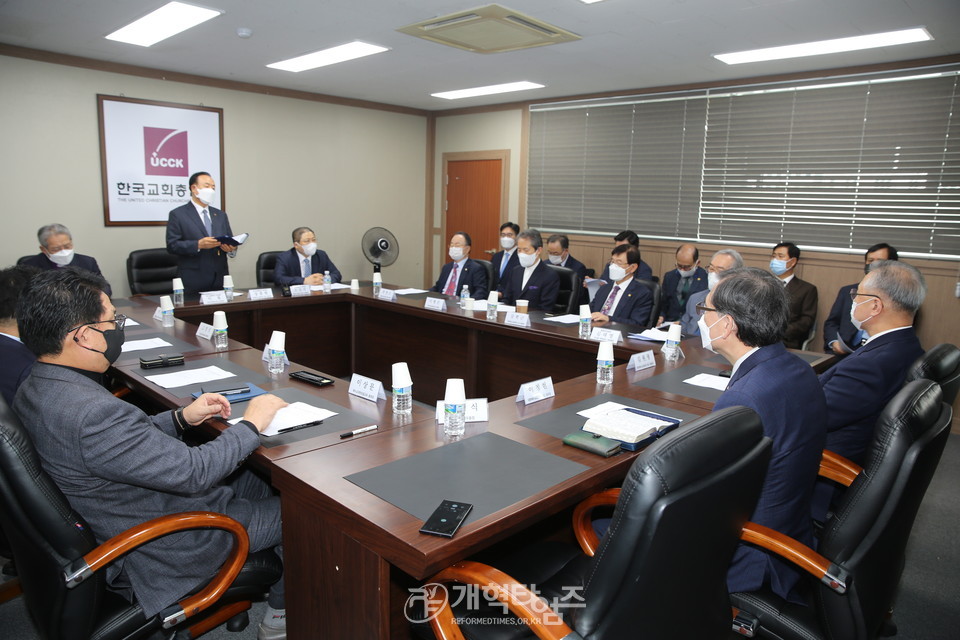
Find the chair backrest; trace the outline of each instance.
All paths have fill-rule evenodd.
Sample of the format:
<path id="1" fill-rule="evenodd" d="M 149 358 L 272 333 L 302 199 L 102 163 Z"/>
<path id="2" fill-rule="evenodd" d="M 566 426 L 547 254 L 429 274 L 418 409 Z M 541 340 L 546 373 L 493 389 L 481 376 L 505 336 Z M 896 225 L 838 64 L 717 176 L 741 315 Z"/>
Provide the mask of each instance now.
<path id="1" fill-rule="evenodd" d="M 655 326 L 660 315 L 661 307 L 661 287 L 659 283 L 653 280 L 634 279 L 635 281 L 646 287 L 650 290 L 652 296 L 653 302 L 650 315 L 645 326 L 650 327 Z"/>
<path id="2" fill-rule="evenodd" d="M 486 273 L 487 279 L 487 288 L 489 292 L 495 289 L 494 284 L 494 273 L 493 269 L 492 262 L 488 260 L 478 259 L 474 259 L 474 261 L 480 264 L 484 267 Z"/>
<path id="3" fill-rule="evenodd" d="M 18 259 L 16 264 L 19 265 L 34 257 L 37 254 L 33 254 L 31 255 L 23 256 Z"/>
<path id="4" fill-rule="evenodd" d="M 824 525 L 818 551 L 851 574 L 846 594 L 839 594 L 820 584 L 815 593 L 822 626 L 832 640 L 857 640 L 874 638 L 893 602 L 904 564 L 905 550 L 917 511 L 937 466 L 949 435 L 952 409 L 942 401 L 942 392 L 937 384 L 928 380 L 918 380 L 909 383 L 888 403 L 878 420 L 875 433 L 862 471 L 842 496 L 834 514 Z"/>
<path id="5" fill-rule="evenodd" d="M 906 374 L 905 383 L 920 379 L 926 379 L 937 383 L 942 390 L 944 402 L 952 406 L 960 389 L 960 348 L 952 344 L 944 343 L 937 345 L 930 349 L 913 363 Z"/>
<path id="6" fill-rule="evenodd" d="M 63 568 L 95 547 L 96 543 L 88 525 L 70 506 L 64 495 L 44 471 L 28 434 L 17 416 L 0 397 L 0 506 L 5 530 L 12 548 L 27 607 L 41 638 L 75 639 L 88 638 L 96 622 L 105 591 L 104 572 L 98 572 L 75 588 L 67 590 L 64 583 Z"/>
<path id="7" fill-rule="evenodd" d="M 730 603 L 725 580 L 743 526 L 756 506 L 770 457 L 771 440 L 763 436 L 761 421 L 755 412 L 745 407 L 730 407 L 703 417 L 681 427 L 649 446 L 634 462 L 622 488 L 609 529 L 592 560 L 583 593 L 584 607 L 573 610 L 573 627 L 585 640 L 620 639 L 642 636 L 652 638 L 728 638 L 731 622 Z"/>
<path id="8" fill-rule="evenodd" d="M 817 325 L 817 314 L 815 314 L 813 322 L 806 338 L 803 342 L 801 346 L 801 350 L 808 351 L 810 345 L 813 341 L 816 335 Z"/>
<path id="9" fill-rule="evenodd" d="M 178 262 L 176 257 L 163 248 L 134 250 L 127 257 L 127 275 L 131 293 L 135 295 L 160 295 L 173 293 L 172 281 L 178 274 Z"/>
<path id="10" fill-rule="evenodd" d="M 548 312 L 559 314 L 563 314 L 578 313 L 579 307 L 579 298 L 582 282 L 580 276 L 573 269 L 551 264 L 546 264 L 547 267 L 552 270 L 558 275 L 560 282 L 559 293 L 552 311 L 548 309 Z"/>
<path id="11" fill-rule="evenodd" d="M 283 251 L 270 251 L 259 254 L 256 263 L 256 274 L 257 286 L 260 288 L 274 286 L 274 272 L 277 258 Z"/>

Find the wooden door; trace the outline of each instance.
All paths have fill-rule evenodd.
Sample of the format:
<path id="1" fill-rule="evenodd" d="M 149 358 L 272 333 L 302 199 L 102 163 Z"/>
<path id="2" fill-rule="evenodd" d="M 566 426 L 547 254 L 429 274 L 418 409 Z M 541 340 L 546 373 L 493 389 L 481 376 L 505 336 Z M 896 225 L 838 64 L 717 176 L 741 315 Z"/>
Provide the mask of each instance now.
<path id="1" fill-rule="evenodd" d="M 448 260 L 446 249 L 451 235 L 458 231 L 466 231 L 471 237 L 472 243 L 471 258 L 490 260 L 491 255 L 485 252 L 490 249 L 499 250 L 499 228 L 501 221 L 503 160 L 499 159 L 453 160 L 447 163 L 446 190 L 446 208 L 444 218 L 444 236 L 441 243 L 443 251 L 438 264 L 442 264 Z"/>

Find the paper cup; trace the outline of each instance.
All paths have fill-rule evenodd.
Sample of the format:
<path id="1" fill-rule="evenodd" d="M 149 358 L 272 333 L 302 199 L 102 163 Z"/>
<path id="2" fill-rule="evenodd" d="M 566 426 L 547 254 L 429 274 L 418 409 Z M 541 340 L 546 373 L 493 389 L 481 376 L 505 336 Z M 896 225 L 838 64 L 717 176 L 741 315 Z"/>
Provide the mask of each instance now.
<path id="1" fill-rule="evenodd" d="M 382 274 L 379 272 L 374 272 L 372 282 L 376 284 L 378 283 L 382 284 Z"/>
<path id="2" fill-rule="evenodd" d="M 517 312 L 525 314 L 528 313 L 529 303 L 527 300 L 521 300 L 517 299 L 515 304 Z"/>
<path id="3" fill-rule="evenodd" d="M 183 290 L 184 286 L 181 278 L 174 278 L 172 281 L 172 287 L 174 291 Z"/>
<path id="4" fill-rule="evenodd" d="M 351 291 L 358 291 L 360 287 L 358 279 L 351 279 L 350 283 L 350 287 Z"/>
<path id="5" fill-rule="evenodd" d="M 592 317 L 592 315 L 589 304 L 580 305 L 579 315 L 581 319 L 590 318 Z"/>
<path id="6" fill-rule="evenodd" d="M 488 296 L 488 305 L 498 306 L 499 301 L 499 297 L 497 291 L 491 291 Z"/>
<path id="7" fill-rule="evenodd" d="M 406 361 L 392 364 L 392 387 L 398 389 L 406 388 L 412 385 L 412 381 Z"/>
<path id="8" fill-rule="evenodd" d="M 233 288 L 234 286 L 233 280 L 231 275 L 225 275 L 223 280 L 223 284 L 224 288 Z"/>
<path id="9" fill-rule="evenodd" d="M 597 359 L 599 361 L 614 361 L 613 348 L 613 342 L 608 341 L 604 341 L 599 343 Z"/>
<path id="10" fill-rule="evenodd" d="M 673 341 L 680 342 L 682 338 L 681 325 L 677 324 L 671 324 L 668 329 L 668 340 Z"/>
<path id="11" fill-rule="evenodd" d="M 447 379 L 444 400 L 444 404 L 464 404 L 466 400 L 465 393 L 464 383 L 463 379 Z"/>
<path id="12" fill-rule="evenodd" d="M 160 306 L 163 311 L 168 311 L 174 309 L 174 306 L 171 298 L 168 294 L 160 297 Z"/>
<path id="13" fill-rule="evenodd" d="M 285 332 L 281 331 L 273 331 L 269 344 L 270 349 L 278 351 L 285 351 Z"/>
<path id="14" fill-rule="evenodd" d="M 216 330 L 226 330 L 228 326 L 225 313 L 224 311 L 215 311 L 213 318 L 213 328 Z"/>

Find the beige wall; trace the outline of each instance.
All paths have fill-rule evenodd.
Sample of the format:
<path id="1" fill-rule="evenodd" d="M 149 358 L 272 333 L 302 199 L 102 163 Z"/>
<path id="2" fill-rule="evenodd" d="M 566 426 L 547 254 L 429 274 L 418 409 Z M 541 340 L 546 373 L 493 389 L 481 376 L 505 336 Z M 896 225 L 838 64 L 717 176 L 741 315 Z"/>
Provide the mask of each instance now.
<path id="1" fill-rule="evenodd" d="M 0 56 L 0 141 L 0 191 L 4 208 L 4 232 L 0 238 L 0 253 L 6 266 L 25 254 L 37 253 L 36 231 L 41 225 L 56 221 L 71 228 L 78 252 L 95 256 L 117 295 L 129 295 L 124 262 L 130 250 L 164 246 L 164 227 L 106 227 L 103 222 L 96 94 L 106 94 L 223 108 L 226 206 L 234 232 L 249 232 L 252 236 L 230 267 L 239 288 L 255 286 L 254 264 L 259 252 L 290 248 L 292 228 L 304 224 L 314 228 L 323 247 L 346 277 L 369 277 L 370 267 L 359 251 L 360 234 L 372 226 L 385 226 L 397 235 L 401 250 L 399 261 L 385 270 L 388 281 L 414 283 L 422 279 L 424 240 L 421 230 L 425 206 L 426 118 L 422 117 L 170 82 Z"/>

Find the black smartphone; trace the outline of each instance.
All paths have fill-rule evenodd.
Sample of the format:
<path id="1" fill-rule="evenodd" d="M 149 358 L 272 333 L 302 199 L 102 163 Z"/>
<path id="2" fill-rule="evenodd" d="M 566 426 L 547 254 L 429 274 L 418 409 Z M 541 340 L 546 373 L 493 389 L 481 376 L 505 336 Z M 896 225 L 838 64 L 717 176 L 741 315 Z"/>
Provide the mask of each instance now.
<path id="1" fill-rule="evenodd" d="M 425 522 L 419 531 L 426 534 L 436 535 L 451 538 L 473 508 L 472 504 L 447 500 L 443 500 L 441 504 Z"/>
<path id="2" fill-rule="evenodd" d="M 321 387 L 333 385 L 334 381 L 326 377 L 303 370 L 290 372 L 289 377 Z"/>

